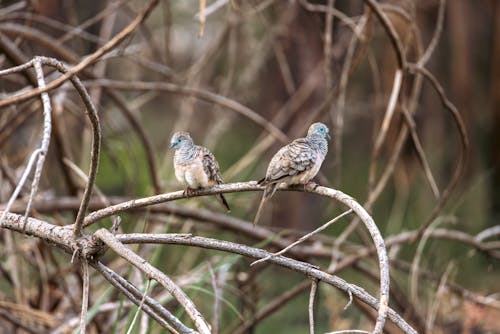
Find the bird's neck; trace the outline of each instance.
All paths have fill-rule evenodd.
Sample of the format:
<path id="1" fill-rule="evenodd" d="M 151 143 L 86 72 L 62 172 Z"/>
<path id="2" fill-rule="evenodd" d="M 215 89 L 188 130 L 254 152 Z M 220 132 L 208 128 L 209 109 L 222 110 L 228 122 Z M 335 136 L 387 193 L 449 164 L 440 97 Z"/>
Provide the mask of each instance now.
<path id="1" fill-rule="evenodd" d="M 178 163 L 183 163 L 191 161 L 196 157 L 196 153 L 197 151 L 195 145 L 186 145 L 176 150 L 175 154 L 175 158 Z"/>
<path id="2" fill-rule="evenodd" d="M 326 139 L 323 136 L 315 134 L 312 134 L 307 137 L 312 147 L 318 151 L 318 152 L 324 156 L 326 156 L 328 149 L 328 143 Z"/>

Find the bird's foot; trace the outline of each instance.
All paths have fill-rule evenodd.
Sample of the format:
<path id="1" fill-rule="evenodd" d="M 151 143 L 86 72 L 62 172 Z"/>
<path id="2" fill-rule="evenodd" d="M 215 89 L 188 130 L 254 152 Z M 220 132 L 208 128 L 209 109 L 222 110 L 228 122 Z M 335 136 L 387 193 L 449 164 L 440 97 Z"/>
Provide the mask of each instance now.
<path id="1" fill-rule="evenodd" d="M 187 197 L 191 197 L 193 192 L 193 189 L 192 189 L 188 187 L 187 186 L 184 190 L 183 195 Z"/>
<path id="2" fill-rule="evenodd" d="M 315 189 L 319 186 L 318 184 L 312 181 L 307 181 L 309 182 L 304 183 L 304 191 L 310 190 L 311 191 Z"/>

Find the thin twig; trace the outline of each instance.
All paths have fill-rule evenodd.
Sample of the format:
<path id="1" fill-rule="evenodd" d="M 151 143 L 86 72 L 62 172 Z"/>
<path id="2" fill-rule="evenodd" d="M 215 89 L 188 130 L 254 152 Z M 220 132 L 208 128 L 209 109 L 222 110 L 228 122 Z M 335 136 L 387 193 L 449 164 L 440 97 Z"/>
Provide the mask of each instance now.
<path id="1" fill-rule="evenodd" d="M 402 106 L 401 108 L 403 116 L 412 137 L 413 142 L 415 150 L 417 154 L 418 159 L 424 171 L 424 173 L 433 193 L 435 198 L 438 199 L 440 195 L 439 190 L 433 175 L 430 168 L 429 163 L 426 157 L 423 149 L 422 144 L 416 130 L 415 122 L 406 107 Z"/>
<path id="2" fill-rule="evenodd" d="M 144 299 L 143 309 L 149 316 L 160 324 L 164 328 L 168 330 L 172 333 L 190 334 L 194 334 L 194 330 L 186 326 L 159 303 L 150 297 L 142 293 L 139 289 L 122 277 L 100 262 L 92 263 L 92 265 L 95 269 L 102 274 L 105 279 L 107 280 L 121 292 L 131 301 L 138 306 L 139 306 L 142 299 Z"/>
<path id="3" fill-rule="evenodd" d="M 436 27 L 434 31 L 433 36 L 423 56 L 417 62 L 418 66 L 423 67 L 426 65 L 433 53 L 438 43 L 443 29 L 446 4 L 446 0 L 439 0 L 439 9 Z"/>
<path id="4" fill-rule="evenodd" d="M 350 209 L 339 215 L 334 218 L 313 231 L 303 236 L 296 241 L 291 244 L 280 251 L 272 254 L 268 257 L 255 261 L 254 262 L 249 265 L 251 266 L 266 261 L 270 258 L 276 256 L 282 255 L 292 248 L 308 239 L 322 231 L 337 221 L 346 216 L 352 213 L 353 211 L 354 210 Z"/>
<path id="5" fill-rule="evenodd" d="M 79 95 L 87 110 L 88 117 L 91 123 L 93 136 L 91 154 L 91 160 L 89 170 L 88 181 L 86 185 L 79 210 L 74 225 L 74 234 L 77 238 L 82 235 L 82 226 L 90 198 L 97 174 L 99 160 L 101 140 L 101 132 L 98 114 L 96 109 L 87 91 L 79 79 L 76 75 L 71 75 L 70 80 Z M 38 57 L 43 64 L 51 66 L 55 68 L 60 72 L 64 74 L 70 73 L 63 64 L 54 58 Z"/>
<path id="6" fill-rule="evenodd" d="M 26 208 L 24 219 L 26 219 L 29 213 L 33 199 L 37 191 L 46 155 L 47 157 L 50 141 L 52 124 L 51 115 L 51 105 L 48 93 L 45 92 L 41 94 L 43 109 L 44 122 L 43 123 L 43 134 L 40 146 L 41 151 L 38 155 L 38 158 L 31 187 L 31 191 Z M 45 81 L 40 59 L 36 58 L 33 63 L 36 74 L 38 85 L 38 87 L 43 88 L 45 87 Z"/>
<path id="7" fill-rule="evenodd" d="M 134 327 L 135 323 L 137 320 L 138 316 L 141 312 L 147 295 L 150 287 L 151 279 L 148 279 L 143 296 L 134 316 L 128 330 L 127 329 L 127 334 L 131 334 Z"/>
<path id="8" fill-rule="evenodd" d="M 311 288 L 310 292 L 308 309 L 309 319 L 309 330 L 310 334 L 314 334 L 315 333 L 314 324 L 314 302 L 318 285 L 318 281 L 314 280 L 312 280 L 311 284 Z"/>
<path id="9" fill-rule="evenodd" d="M 47 84 L 43 89 L 40 88 L 34 89 L 22 94 L 12 96 L 6 99 L 0 100 L 0 108 L 12 104 L 21 102 L 45 92 L 46 92 L 58 87 L 73 76 L 77 74 L 93 63 L 121 42 L 133 32 L 149 15 L 158 2 L 158 0 L 151 0 L 143 9 L 135 19 L 107 43 L 97 50 L 92 54 L 73 67 L 61 76 Z"/>
<path id="10" fill-rule="evenodd" d="M 89 271 L 89 267 L 88 263 L 86 259 L 82 259 L 81 265 L 82 271 L 83 282 L 82 293 L 82 300 L 80 320 L 80 334 L 85 334 L 86 332 L 87 313 L 88 309 L 89 294 L 90 286 Z"/>
<path id="11" fill-rule="evenodd" d="M 443 207 L 447 202 L 451 194 L 465 170 L 466 164 L 468 160 L 469 150 L 469 143 L 468 134 L 463 120 L 457 109 L 447 97 L 443 88 L 433 74 L 423 67 L 410 65 L 409 70 L 411 71 L 421 73 L 432 85 L 438 94 L 445 109 L 450 112 L 455 122 L 459 132 L 461 141 L 461 152 L 457 167 L 456 167 L 452 176 L 441 196 L 427 220 L 420 228 L 417 238 L 420 238 L 425 232 L 425 231 L 433 221 Z"/>
<path id="12" fill-rule="evenodd" d="M 440 280 L 437 291 L 433 299 L 432 305 L 429 309 L 427 317 L 426 326 L 426 333 L 432 333 L 433 331 L 435 321 L 438 310 L 441 303 L 444 298 L 443 297 L 446 290 L 446 283 L 450 274 L 450 273 L 454 266 L 453 262 L 450 262 Z"/>

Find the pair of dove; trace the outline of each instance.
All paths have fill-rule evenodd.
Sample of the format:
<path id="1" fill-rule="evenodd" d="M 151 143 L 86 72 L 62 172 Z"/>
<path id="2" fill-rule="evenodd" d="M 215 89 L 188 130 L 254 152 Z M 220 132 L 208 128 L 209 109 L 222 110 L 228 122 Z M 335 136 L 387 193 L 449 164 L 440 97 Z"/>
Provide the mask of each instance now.
<path id="1" fill-rule="evenodd" d="M 327 126 L 318 122 L 310 126 L 306 137 L 296 139 L 289 144 L 283 147 L 273 156 L 267 169 L 266 176 L 257 183 L 265 186 L 264 193 L 254 220 L 254 225 L 258 222 L 266 200 L 273 196 L 279 184 L 284 183 L 288 185 L 306 184 L 317 174 L 328 151 L 329 130 Z M 218 163 L 213 155 L 206 147 L 195 145 L 189 133 L 181 131 L 174 134 L 171 139 L 170 148 L 175 148 L 174 161 L 175 176 L 185 187 L 185 194 L 189 195 L 190 191 L 194 189 L 204 188 L 223 183 Z M 221 193 L 219 197 L 222 203 L 229 212 L 229 205 Z"/>

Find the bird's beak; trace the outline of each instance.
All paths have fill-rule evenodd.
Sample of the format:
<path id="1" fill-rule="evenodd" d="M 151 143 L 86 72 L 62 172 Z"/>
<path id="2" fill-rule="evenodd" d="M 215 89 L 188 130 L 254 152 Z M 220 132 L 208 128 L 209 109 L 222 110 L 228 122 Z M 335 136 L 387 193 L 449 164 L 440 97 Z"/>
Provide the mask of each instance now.
<path id="1" fill-rule="evenodd" d="M 331 140 L 331 137 L 328 133 L 327 136 L 328 140 Z"/>
<path id="2" fill-rule="evenodd" d="M 172 149 L 173 148 L 175 144 L 174 143 L 170 143 L 169 148 Z"/>

